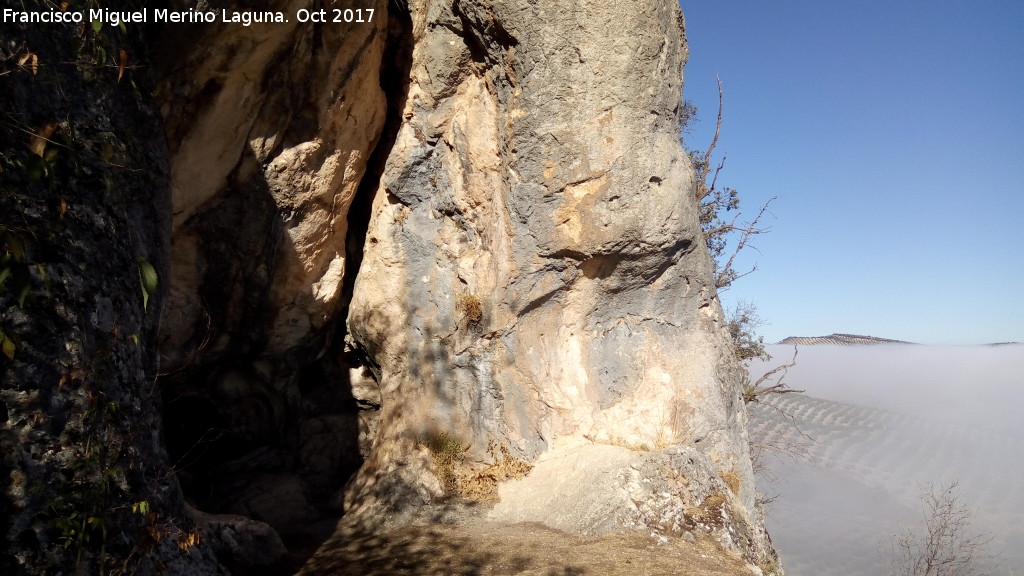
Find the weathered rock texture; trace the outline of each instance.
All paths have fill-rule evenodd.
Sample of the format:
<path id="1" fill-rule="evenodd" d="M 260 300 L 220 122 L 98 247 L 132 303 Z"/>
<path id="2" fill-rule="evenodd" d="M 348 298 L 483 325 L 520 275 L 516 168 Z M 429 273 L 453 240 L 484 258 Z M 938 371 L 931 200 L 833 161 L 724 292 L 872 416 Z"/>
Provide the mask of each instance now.
<path id="1" fill-rule="evenodd" d="M 288 24 L 168 26 L 154 42 L 160 81 L 158 89 L 170 149 L 172 202 L 171 289 L 161 338 L 171 453 L 181 465 L 185 486 L 197 505 L 211 512 L 244 514 L 285 531 L 323 515 L 325 503 L 360 464 L 358 415 L 348 384 L 347 365 L 339 360 L 339 349 L 333 345 L 344 305 L 349 252 L 358 253 L 359 244 L 348 246 L 350 210 L 367 173 L 373 173 L 373 154 L 384 131 L 388 100 L 384 88 L 400 92 L 383 77 L 401 58 L 401 42 L 389 38 L 387 13 L 383 2 L 363 2 L 361 7 L 377 9 L 372 23 L 299 24 L 294 16 Z M 290 0 L 260 6 L 294 15 L 299 8 L 318 9 L 312 2 Z"/>
<path id="2" fill-rule="evenodd" d="M 0 573 L 8 575 L 130 573 L 216 574 L 221 572 L 209 548 L 196 539 L 195 522 L 185 514 L 176 478 L 170 472 L 160 433 L 156 340 L 167 283 L 170 210 L 168 159 L 160 118 L 151 100 L 146 52 L 139 27 L 91 29 L 79 26 L 5 23 L 0 40 L 0 228 L 0 327 L 5 343 L 0 362 Z M 3 8 L 44 10 L 43 2 L 4 2 Z M 140 277 L 157 275 L 144 295 Z M 125 61 L 122 78 L 109 61 Z M 143 3 L 128 1 L 123 7 L 136 9 Z"/>
<path id="3" fill-rule="evenodd" d="M 414 51 L 402 124 L 378 188 L 348 318 L 351 339 L 374 363 L 382 394 L 381 427 L 372 452 L 348 495 L 355 514 L 375 518 L 439 496 L 437 484 L 417 471 L 431 468 L 430 455 L 421 447 L 440 434 L 456 436 L 468 450 L 468 461 L 488 461 L 488 447 L 504 444 L 525 461 L 602 444 L 665 455 L 621 458 L 624 474 L 631 462 L 658 460 L 659 465 L 640 466 L 630 484 L 674 479 L 671 492 L 696 507 L 706 499 L 686 477 L 707 475 L 731 513 L 734 542 L 754 562 L 764 562 L 772 553 L 759 528 L 736 366 L 730 354 L 692 195 L 692 169 L 676 138 L 685 48 L 682 17 L 675 2 L 641 0 L 617 3 L 495 2 L 410 2 Z M 599 519 L 608 529 L 660 523 L 667 501 L 636 518 Z M 549 504 L 515 519 L 548 521 L 567 512 L 556 494 Z M 609 479 L 590 474 L 603 464 L 580 455 L 578 481 L 598 485 Z M 501 492 L 512 508 L 529 496 L 509 488 Z M 599 499 L 585 496 L 570 503 L 577 508 L 605 506 Z M 714 472 L 736 480 L 730 492 Z M 624 484 L 616 502 L 631 499 Z M 598 529 L 583 521 L 573 528 Z"/>
<path id="4" fill-rule="evenodd" d="M 530 477 L 501 485 L 493 518 L 538 521 L 581 532 L 638 531 L 676 538 L 703 529 L 756 565 L 775 563 L 755 502 L 739 384 L 693 199 L 693 173 L 676 135 L 686 48 L 679 6 L 668 0 L 618 2 L 367 0 L 344 6 L 377 11 L 371 22 L 133 27 L 84 36 L 106 49 L 99 62 L 125 45 L 132 62 L 148 67 L 142 40 L 151 48 L 161 126 L 134 67 L 127 82 L 99 74 L 117 69 L 81 66 L 73 83 L 44 83 L 24 67 L 2 76 L 11 111 L 3 137 L 4 203 L 20 209 L 0 223 L 35 246 L 18 272 L 31 278 L 35 293 L 68 291 L 16 308 L 13 292 L 3 292 L 3 332 L 16 335 L 15 361 L 4 361 L 5 475 L 46 481 L 74 468 L 60 444 L 89 452 L 88 425 L 109 431 L 109 447 L 131 451 L 112 499 L 125 554 L 145 538 L 129 534 L 131 504 L 145 500 L 163 515 L 204 531 L 223 563 L 254 571 L 280 556 L 278 535 L 328 515 L 328 502 L 362 525 L 405 520 L 456 495 L 492 501 L 497 483 L 534 467 Z M 4 534 L 22 550 L 54 550 L 62 507 L 46 528 L 31 523 L 51 502 L 12 484 Z M 86 152 L 68 162 L 59 185 L 18 174 L 36 160 L 23 147 L 30 133 L 57 121 L 57 134 Z M 67 27 L 68 38 L 5 39 L 5 66 L 30 49 L 45 62 L 73 61 L 56 45 L 84 31 Z M 161 280 L 147 307 L 141 307 L 136 256 L 152 263 Z M 114 401 L 123 415 L 87 425 L 66 414 L 96 414 Z M 286 12 L 321 6 L 310 0 L 274 0 L 259 8 Z M 217 570 L 208 548 L 189 543 L 197 572 Z M 68 561 L 18 553 L 18 564 L 36 568 Z M 185 517 L 176 477 L 198 513 Z M 38 438 L 34 453 L 9 447 L 22 438 Z M 170 0 L 171 8 L 207 7 L 206 1 Z M 158 435 L 160 398 L 169 463 Z M 250 4 L 224 0 L 217 9 Z M 168 552 L 153 562 L 179 562 Z"/>

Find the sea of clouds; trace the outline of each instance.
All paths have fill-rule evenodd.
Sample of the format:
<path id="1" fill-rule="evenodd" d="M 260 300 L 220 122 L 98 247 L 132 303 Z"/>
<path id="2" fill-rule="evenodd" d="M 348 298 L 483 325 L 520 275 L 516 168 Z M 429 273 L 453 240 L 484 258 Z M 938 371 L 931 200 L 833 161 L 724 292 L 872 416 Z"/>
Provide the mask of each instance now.
<path id="1" fill-rule="evenodd" d="M 893 533 L 923 525 L 922 491 L 931 484 L 946 485 L 957 481 L 961 501 L 974 511 L 973 530 L 993 536 L 988 551 L 996 558 L 991 568 L 994 575 L 1024 575 L 1024 345 L 954 347 L 887 344 L 854 346 L 802 346 L 784 381 L 805 393 L 780 396 L 751 409 L 752 436 L 798 446 L 788 454 L 770 449 L 765 456 L 771 470 L 759 480 L 761 490 L 777 497 L 769 509 L 767 525 L 791 576 L 888 575 Z M 769 346 L 773 360 L 750 366 L 753 380 L 772 367 L 788 362 L 793 354 L 793 346 Z"/>

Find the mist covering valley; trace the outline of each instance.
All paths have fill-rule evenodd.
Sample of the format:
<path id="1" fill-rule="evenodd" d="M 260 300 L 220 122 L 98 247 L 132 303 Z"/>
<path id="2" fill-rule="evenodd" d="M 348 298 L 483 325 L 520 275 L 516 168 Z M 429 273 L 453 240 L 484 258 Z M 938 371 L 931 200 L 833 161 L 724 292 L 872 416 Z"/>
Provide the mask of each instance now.
<path id="1" fill-rule="evenodd" d="M 887 575 L 892 551 L 892 536 L 906 526 L 923 527 L 922 488 L 958 482 L 962 501 L 974 511 L 973 530 L 992 534 L 988 550 L 995 558 L 990 573 L 997 575 L 1024 574 L 1024 420 L 1019 415 L 1024 402 L 1024 377 L 1021 370 L 1024 345 L 940 346 L 888 344 L 851 346 L 802 346 L 784 381 L 806 393 L 777 396 L 750 406 L 751 443 L 768 447 L 761 455 L 769 470 L 760 474 L 758 487 L 769 496 L 777 496 L 768 509 L 767 525 L 791 576 Z M 751 365 L 751 380 L 791 359 L 793 346 L 769 345 L 772 361 Z"/>

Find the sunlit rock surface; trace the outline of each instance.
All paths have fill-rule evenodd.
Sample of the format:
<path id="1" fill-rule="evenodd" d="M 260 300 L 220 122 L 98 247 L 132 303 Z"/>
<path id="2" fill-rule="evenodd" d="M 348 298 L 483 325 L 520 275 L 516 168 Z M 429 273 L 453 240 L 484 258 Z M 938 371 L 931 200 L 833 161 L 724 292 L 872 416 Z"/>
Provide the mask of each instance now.
<path id="1" fill-rule="evenodd" d="M 368 355 L 380 380 L 381 424 L 374 447 L 346 499 L 357 516 L 377 518 L 401 514 L 414 504 L 442 496 L 436 483 L 409 468 L 430 469 L 429 438 L 448 433 L 468 448 L 467 461 L 484 463 L 493 459 L 488 447 L 506 446 L 526 462 L 540 458 L 562 440 L 649 452 L 685 445 L 696 462 L 679 474 L 717 470 L 740 478 L 730 508 L 745 521 L 751 559 L 769 549 L 759 531 L 736 366 L 732 364 L 691 192 L 693 173 L 676 137 L 685 46 L 680 12 L 674 3 L 650 1 L 609 4 L 410 2 L 413 50 L 409 86 L 398 132 L 377 191 L 348 319 L 351 341 Z M 557 503 L 522 519 L 546 521 L 559 512 Z M 510 488 L 500 496 L 514 502 L 528 497 Z"/>

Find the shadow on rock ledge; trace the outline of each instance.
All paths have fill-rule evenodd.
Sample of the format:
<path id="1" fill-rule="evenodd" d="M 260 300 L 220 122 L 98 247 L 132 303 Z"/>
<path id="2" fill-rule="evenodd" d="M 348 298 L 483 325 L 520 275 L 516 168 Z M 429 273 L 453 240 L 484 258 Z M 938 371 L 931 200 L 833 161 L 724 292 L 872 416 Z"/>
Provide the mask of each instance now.
<path id="1" fill-rule="evenodd" d="M 341 574 L 357 574 L 369 576 L 416 575 L 452 575 L 621 576 L 675 576 L 684 565 L 688 576 L 730 576 L 758 573 L 708 539 L 687 542 L 678 540 L 663 544 L 654 539 L 636 534 L 589 537 L 566 533 L 533 523 L 479 522 L 461 526 L 409 526 L 378 535 L 369 535 L 345 529 L 339 530 L 303 568 L 297 576 L 335 576 Z"/>

